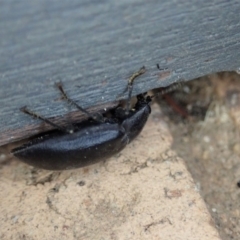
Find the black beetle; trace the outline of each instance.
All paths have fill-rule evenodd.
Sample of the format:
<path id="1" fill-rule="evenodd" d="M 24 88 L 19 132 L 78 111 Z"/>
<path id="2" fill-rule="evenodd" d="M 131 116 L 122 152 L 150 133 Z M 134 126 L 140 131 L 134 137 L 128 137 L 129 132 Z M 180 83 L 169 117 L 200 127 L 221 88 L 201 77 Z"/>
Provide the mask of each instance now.
<path id="1" fill-rule="evenodd" d="M 84 167 L 98 162 L 112 156 L 120 151 L 140 133 L 144 126 L 152 109 L 149 104 L 151 101 L 151 97 L 144 94 L 137 95 L 137 102 L 132 110 L 130 107 L 130 103 L 132 92 L 133 82 L 135 78 L 141 75 L 145 72 L 145 68 L 143 66 L 139 71 L 132 75 L 128 83 L 128 97 L 126 109 L 118 107 L 112 111 L 112 115 L 110 118 L 104 117 L 99 113 L 92 115 L 83 109 L 67 96 L 60 83 L 58 87 L 65 99 L 89 116 L 89 119 L 76 125 L 74 129 L 66 130 L 50 121 L 29 110 L 25 107 L 21 109 L 21 111 L 44 121 L 58 129 L 54 132 L 48 134 L 44 134 L 21 146 L 12 150 L 12 153 L 18 158 L 24 162 L 39 168 L 51 170 L 64 170 Z"/>

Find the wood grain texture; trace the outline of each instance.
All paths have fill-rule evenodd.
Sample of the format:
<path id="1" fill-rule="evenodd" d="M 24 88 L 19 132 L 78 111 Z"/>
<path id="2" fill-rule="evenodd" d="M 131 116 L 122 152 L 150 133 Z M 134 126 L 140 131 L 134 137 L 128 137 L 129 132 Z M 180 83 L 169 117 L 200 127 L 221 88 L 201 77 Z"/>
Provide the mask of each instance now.
<path id="1" fill-rule="evenodd" d="M 54 1 L 40 0 L 26 1 L 2 0 L 0 11 L 0 129 L 0 145 L 26 138 L 43 130 L 41 123 L 22 114 L 18 109 L 25 105 L 48 118 L 64 116 L 70 110 L 65 102 L 58 101 L 59 93 L 54 87 L 54 83 L 61 79 L 69 95 L 85 108 L 95 107 L 94 110 L 100 109 L 107 103 L 113 102 L 126 86 L 127 78 L 145 64 L 148 71 L 136 81 L 134 88 L 134 94 L 142 92 L 155 88 L 168 85 L 181 79 L 188 80 L 214 72 L 237 70 L 240 66 L 240 1 L 159 1 L 123 0 L 87 1 L 83 0 L 61 1 Z M 156 67 L 156 62 L 166 70 L 159 71 Z"/>

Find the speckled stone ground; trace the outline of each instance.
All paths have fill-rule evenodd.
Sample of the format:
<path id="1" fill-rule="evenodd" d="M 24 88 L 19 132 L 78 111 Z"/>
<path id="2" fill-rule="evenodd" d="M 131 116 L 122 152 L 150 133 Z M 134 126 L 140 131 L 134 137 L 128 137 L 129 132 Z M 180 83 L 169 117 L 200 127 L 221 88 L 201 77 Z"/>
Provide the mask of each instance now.
<path id="1" fill-rule="evenodd" d="M 151 239 L 218 240 L 219 236 L 214 223 L 198 190 L 182 159 L 171 149 L 172 137 L 158 107 L 155 104 L 150 118 L 140 136 L 119 154 L 104 162 L 88 167 L 72 171 L 54 172 L 35 169 L 3 154 L 0 167 L 0 239 L 18 239 L 85 239 Z M 7 151 L 7 147 L 1 149 L 2 153 Z"/>

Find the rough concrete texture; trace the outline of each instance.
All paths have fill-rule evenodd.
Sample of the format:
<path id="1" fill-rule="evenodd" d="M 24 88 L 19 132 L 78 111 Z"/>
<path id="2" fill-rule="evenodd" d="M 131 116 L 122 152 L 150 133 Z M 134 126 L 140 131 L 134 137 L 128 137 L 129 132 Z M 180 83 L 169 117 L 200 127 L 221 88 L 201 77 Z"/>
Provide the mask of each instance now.
<path id="1" fill-rule="evenodd" d="M 164 121 L 158 107 L 154 106 L 151 116 L 140 136 L 118 155 L 104 162 L 85 168 L 72 171 L 56 172 L 37 170 L 9 157 L 0 166 L 0 225 L 0 239 L 65 239 L 69 240 L 74 239 L 154 239 L 212 240 L 219 239 L 218 233 L 203 201 L 199 194 L 198 190 L 186 168 L 183 161 L 170 149 L 172 141 L 167 125 Z"/>
<path id="2" fill-rule="evenodd" d="M 177 95 L 179 101 L 187 109 L 191 110 L 189 118 L 183 122 L 173 118 L 169 118 L 168 125 L 174 140 L 172 147 L 178 156 L 182 157 L 200 190 L 201 195 L 205 201 L 219 231 L 221 238 L 225 240 L 239 240 L 240 238 L 240 175 L 240 74 L 225 72 L 204 77 L 187 83 L 184 87 L 185 91 L 181 88 L 171 96 L 174 100 Z"/>

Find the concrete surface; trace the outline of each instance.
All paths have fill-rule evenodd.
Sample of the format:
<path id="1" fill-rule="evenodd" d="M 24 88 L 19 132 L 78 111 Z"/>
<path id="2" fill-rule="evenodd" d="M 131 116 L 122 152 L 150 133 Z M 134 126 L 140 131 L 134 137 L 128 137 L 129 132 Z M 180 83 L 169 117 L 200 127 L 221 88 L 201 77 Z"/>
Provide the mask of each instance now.
<path id="1" fill-rule="evenodd" d="M 0 165 L 0 239 L 18 239 L 85 239 L 145 239 L 212 240 L 220 239 L 212 219 L 184 163 L 170 148 L 172 140 L 167 124 L 164 120 L 158 107 L 154 105 L 153 112 L 140 136 L 118 155 L 106 161 L 86 168 L 62 172 L 52 172 L 35 169 L 7 156 Z M 1 150 L 3 159 L 6 148 Z"/>

